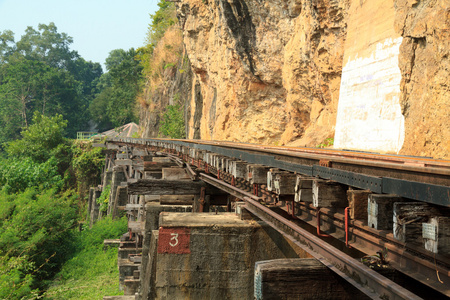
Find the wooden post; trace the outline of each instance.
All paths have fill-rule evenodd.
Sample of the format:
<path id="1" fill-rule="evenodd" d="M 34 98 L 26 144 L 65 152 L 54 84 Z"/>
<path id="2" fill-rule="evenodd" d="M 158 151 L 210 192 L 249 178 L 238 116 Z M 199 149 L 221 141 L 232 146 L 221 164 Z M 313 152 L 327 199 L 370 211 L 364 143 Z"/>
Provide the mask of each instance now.
<path id="1" fill-rule="evenodd" d="M 204 197 L 201 197 L 203 196 L 199 194 L 194 196 L 194 201 L 192 209 L 193 212 L 198 212 L 196 213 L 205 212 L 209 212 L 210 206 L 210 195 L 204 195 Z"/>
<path id="2" fill-rule="evenodd" d="M 232 161 L 231 170 L 232 175 L 237 179 L 238 178 L 246 178 L 247 167 L 247 163 L 242 161 Z"/>

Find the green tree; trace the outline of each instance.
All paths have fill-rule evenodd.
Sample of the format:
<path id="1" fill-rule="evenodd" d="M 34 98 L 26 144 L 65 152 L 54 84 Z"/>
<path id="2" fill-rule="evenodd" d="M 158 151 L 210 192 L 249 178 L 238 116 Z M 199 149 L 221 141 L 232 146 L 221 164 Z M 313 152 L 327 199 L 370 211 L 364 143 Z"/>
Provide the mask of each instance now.
<path id="1" fill-rule="evenodd" d="M 86 61 L 69 48 L 73 40 L 65 33 L 59 33 L 54 23 L 48 25 L 40 24 L 37 31 L 31 27 L 27 28 L 25 33 L 18 42 L 14 43 L 13 32 L 5 31 L 0 34 L 0 143 L 18 138 L 21 128 L 29 126 L 33 113 L 37 111 L 46 115 L 62 114 L 69 124 L 66 134 L 71 137 L 75 137 L 76 131 L 88 129 L 90 116 L 88 109 L 91 102 L 98 92 L 97 84 L 102 73 L 100 64 Z"/>
<path id="2" fill-rule="evenodd" d="M 56 115 L 51 118 L 36 112 L 33 117 L 33 124 L 21 132 L 22 139 L 9 142 L 6 146 L 6 151 L 9 156 L 14 157 L 28 157 L 37 162 L 44 162 L 53 156 L 54 152 L 60 145 L 65 143 L 64 134 L 64 130 L 67 125 L 67 121 L 63 119 L 62 115 Z"/>
<path id="3" fill-rule="evenodd" d="M 39 24 L 37 30 L 30 26 L 26 29 L 25 33 L 16 44 L 17 52 L 28 59 L 43 61 L 51 67 L 67 69 L 69 68 L 69 64 L 79 56 L 76 51 L 71 51 L 69 47 L 73 42 L 73 39 L 65 33 L 58 33 L 57 28 L 52 21 L 49 25 Z"/>
<path id="4" fill-rule="evenodd" d="M 120 49 L 112 50 L 106 60 L 106 67 L 108 72 L 102 75 L 99 81 L 99 88 L 101 91 L 93 101 L 90 106 L 91 115 L 98 125 L 100 130 L 104 130 L 123 125 L 130 122 L 137 121 L 136 102 L 136 98 L 140 91 L 142 82 L 142 68 L 139 62 L 136 58 L 136 51 L 132 48 L 127 51 Z"/>
<path id="5" fill-rule="evenodd" d="M 0 33 L 0 64 L 6 61 L 8 58 L 13 52 L 15 48 L 14 39 L 14 34 L 11 30 L 6 30 Z"/>

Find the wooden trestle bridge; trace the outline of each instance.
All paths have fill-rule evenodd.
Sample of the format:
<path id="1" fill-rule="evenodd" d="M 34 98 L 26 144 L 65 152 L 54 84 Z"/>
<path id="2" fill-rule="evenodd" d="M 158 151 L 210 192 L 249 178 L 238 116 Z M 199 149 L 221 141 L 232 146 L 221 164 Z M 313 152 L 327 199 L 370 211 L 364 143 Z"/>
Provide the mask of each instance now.
<path id="1" fill-rule="evenodd" d="M 341 151 L 328 149 L 278 147 L 229 142 L 186 140 L 111 138 L 106 141 L 107 159 L 114 161 L 119 153 L 125 153 L 128 160 L 126 174 L 128 178 L 128 195 L 141 195 L 154 193 L 154 189 L 170 189 L 170 181 L 166 187 L 153 184 L 156 179 L 145 179 L 144 172 L 151 169 L 152 162 L 146 161 L 145 156 L 153 154 L 167 157 L 186 170 L 192 180 L 184 188 L 198 194 L 195 199 L 194 210 L 200 212 L 220 206 L 229 211 L 244 211 L 264 221 L 368 296 L 375 299 L 419 299 L 425 296 L 419 292 L 424 287 L 439 297 L 450 297 L 450 161 L 438 160 L 430 158 L 389 155 L 364 152 Z M 383 268 L 405 275 L 418 283 L 410 286 L 395 282 Z M 206 197 L 211 189 L 220 190 L 224 196 L 212 198 Z M 174 195 L 178 194 L 179 186 L 167 193 Z"/>

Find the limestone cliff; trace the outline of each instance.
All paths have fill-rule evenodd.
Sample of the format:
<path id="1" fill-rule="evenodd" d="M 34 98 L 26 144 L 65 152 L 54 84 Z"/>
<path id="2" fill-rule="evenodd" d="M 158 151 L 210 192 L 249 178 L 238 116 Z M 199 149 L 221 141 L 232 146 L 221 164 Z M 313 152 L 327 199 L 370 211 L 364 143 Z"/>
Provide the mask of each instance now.
<path id="1" fill-rule="evenodd" d="M 221 1 L 183 0 L 178 6 L 185 46 L 195 75 L 194 84 L 197 88 L 192 92 L 202 97 L 202 101 L 196 101 L 196 96 L 192 97 L 191 106 L 202 119 L 197 127 L 193 117 L 189 120 L 189 137 L 199 137 L 203 139 L 234 140 L 265 144 L 285 144 L 296 140 L 299 145 L 315 145 L 333 134 L 339 89 L 346 24 L 345 19 L 349 1 L 243 1 Z M 202 103 L 200 108 L 195 104 Z"/>
<path id="2" fill-rule="evenodd" d="M 399 90 L 392 99 L 392 93 L 384 97 L 400 107 L 402 138 L 397 146 L 384 150 L 406 154 L 448 157 L 450 150 L 450 130 L 448 125 L 450 108 L 449 85 L 449 13 L 448 0 L 405 0 L 385 1 L 325 0 L 302 1 L 298 0 L 182 0 L 176 3 L 178 17 L 183 35 L 185 52 L 189 60 L 192 74 L 182 81 L 184 88 L 182 94 L 187 102 L 186 108 L 187 138 L 242 141 L 261 144 L 307 146 L 314 147 L 327 138 L 334 138 L 346 48 L 361 49 L 369 58 L 372 54 L 367 52 L 373 42 L 370 38 L 358 46 L 360 34 L 373 35 L 378 31 L 386 35 L 385 27 L 392 33 L 393 47 L 396 52 L 392 69 L 397 69 L 399 81 L 394 88 Z M 386 110 L 385 103 L 381 102 L 377 106 L 372 103 L 367 106 L 376 114 L 384 114 Z M 365 18 L 368 28 L 359 28 L 357 23 Z M 349 21 L 356 29 L 349 38 Z M 156 136 L 155 132 L 147 131 L 147 136 Z M 359 12 L 367 15 L 353 16 Z M 358 57 L 361 53 L 351 53 Z"/>
<path id="3" fill-rule="evenodd" d="M 400 49 L 399 64 L 402 75 L 401 88 L 402 93 L 401 102 L 402 112 L 405 117 L 405 141 L 401 153 L 411 155 L 442 157 L 450 158 L 450 2 L 446 0 L 396 0 L 395 4 L 396 8 L 396 30 L 404 37 Z"/>

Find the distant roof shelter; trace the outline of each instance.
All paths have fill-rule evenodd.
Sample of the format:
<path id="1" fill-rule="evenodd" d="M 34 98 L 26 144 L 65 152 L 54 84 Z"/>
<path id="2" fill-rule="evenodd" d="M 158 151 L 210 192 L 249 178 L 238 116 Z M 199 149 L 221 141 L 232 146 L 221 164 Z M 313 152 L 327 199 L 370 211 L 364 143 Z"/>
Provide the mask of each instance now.
<path id="1" fill-rule="evenodd" d="M 113 129 L 97 134 L 96 137 L 133 137 L 133 134 L 137 133 L 139 131 L 139 127 L 136 123 L 132 122 L 124 125 L 117 128 Z"/>
<path id="2" fill-rule="evenodd" d="M 139 131 L 139 127 L 136 123 L 132 122 L 116 128 L 101 133 L 95 132 L 77 132 L 77 139 L 80 140 L 87 140 L 91 138 L 117 137 L 133 137 L 133 135 Z"/>

